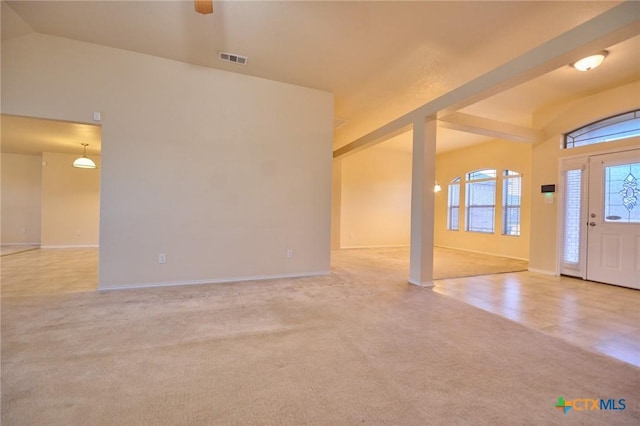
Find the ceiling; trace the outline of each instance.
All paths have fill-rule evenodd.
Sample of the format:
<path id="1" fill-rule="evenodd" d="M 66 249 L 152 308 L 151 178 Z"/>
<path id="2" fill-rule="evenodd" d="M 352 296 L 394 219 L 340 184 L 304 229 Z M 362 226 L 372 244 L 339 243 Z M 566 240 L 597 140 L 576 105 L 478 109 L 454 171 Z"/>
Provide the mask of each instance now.
<path id="1" fill-rule="evenodd" d="M 576 1 L 537 2 L 533 1 L 411 1 L 407 2 L 361 1 L 214 1 L 214 14 L 197 15 L 190 1 L 2 1 L 2 40 L 35 32 L 79 40 L 332 92 L 335 97 L 335 117 L 347 122 L 336 129 L 334 147 L 339 147 L 444 94 L 615 6 L 620 2 Z M 539 108 L 640 79 L 640 37 L 609 47 L 610 54 L 603 66 L 588 73 L 580 73 L 567 66 L 466 108 L 462 112 L 521 126 L 531 126 L 532 114 Z M 448 129 L 439 129 L 438 152 L 445 151 L 484 141 L 489 138 Z M 230 64 L 217 59 L 219 50 L 249 57 L 247 65 Z M 19 130 L 6 131 L 3 117 L 2 146 L 11 146 L 7 135 L 21 134 Z M 66 135 L 79 133 L 71 128 Z"/>
<path id="2" fill-rule="evenodd" d="M 2 114 L 1 118 L 2 140 L 2 152 L 35 155 L 46 152 L 81 154 L 83 150 L 82 143 L 88 143 L 87 155 L 99 155 L 101 151 L 101 130 L 99 126 L 79 123 L 74 123 Z"/>

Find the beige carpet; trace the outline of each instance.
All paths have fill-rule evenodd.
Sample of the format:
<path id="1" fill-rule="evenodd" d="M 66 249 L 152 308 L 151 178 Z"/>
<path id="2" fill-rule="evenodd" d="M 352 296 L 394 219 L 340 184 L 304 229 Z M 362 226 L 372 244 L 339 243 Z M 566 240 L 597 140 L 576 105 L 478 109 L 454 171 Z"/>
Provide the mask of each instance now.
<path id="1" fill-rule="evenodd" d="M 360 424 L 391 425 L 509 425 L 514 424 L 637 425 L 640 420 L 640 368 L 592 353 L 429 290 L 407 285 L 405 268 L 362 263 L 347 252 L 335 253 L 337 267 L 330 276 L 260 282 L 105 292 L 68 293 L 59 295 L 2 297 L 2 425 L 63 425 L 290 424 L 337 425 Z M 627 399 L 625 411 L 571 411 L 564 415 L 554 407 L 560 395 L 566 399 L 586 398 Z"/>
<path id="2" fill-rule="evenodd" d="M 2 258 L 2 278 L 8 280 L 2 288 L 3 296 L 49 295 L 73 292 L 93 291 L 97 288 L 98 274 L 98 248 L 31 249 L 17 256 Z M 527 262 L 507 258 L 436 247 L 434 251 L 434 280 L 520 271 L 527 270 Z M 346 253 L 352 264 L 358 265 L 360 272 L 367 270 L 372 263 L 388 265 L 402 271 L 407 279 L 409 272 L 409 248 L 372 248 L 370 249 L 350 249 L 333 252 L 333 257 L 341 253 Z M 44 278 L 55 276 L 54 280 Z"/>
<path id="3" fill-rule="evenodd" d="M 465 251 L 438 247 L 434 247 L 434 280 L 472 276 L 495 274 L 511 272 L 525 271 L 529 268 L 527 261 Z M 357 258 L 370 263 L 372 259 L 379 258 L 382 263 L 392 263 L 400 267 L 404 267 L 407 275 L 409 270 L 409 248 L 381 248 L 351 249 L 341 250 L 349 253 L 352 258 Z"/>

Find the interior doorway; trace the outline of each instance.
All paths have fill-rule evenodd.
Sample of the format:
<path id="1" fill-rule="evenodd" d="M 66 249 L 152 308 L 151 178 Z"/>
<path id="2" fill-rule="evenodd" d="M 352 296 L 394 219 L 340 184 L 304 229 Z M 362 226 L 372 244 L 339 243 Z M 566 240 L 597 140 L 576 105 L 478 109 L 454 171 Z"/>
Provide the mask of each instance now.
<path id="1" fill-rule="evenodd" d="M 1 213 L 3 218 L 0 237 L 3 259 L 3 294 L 10 286 L 9 279 L 12 273 L 22 271 L 20 276 L 60 274 L 70 278 L 65 283 L 69 289 L 88 288 L 97 289 L 97 280 L 99 237 L 101 153 L 101 127 L 94 124 L 78 123 L 2 114 L 2 194 Z M 63 251 L 72 253 L 78 262 L 75 266 L 61 263 L 58 258 Z M 78 167 L 77 158 L 83 158 L 84 168 Z M 97 167 L 87 168 L 92 163 Z"/>

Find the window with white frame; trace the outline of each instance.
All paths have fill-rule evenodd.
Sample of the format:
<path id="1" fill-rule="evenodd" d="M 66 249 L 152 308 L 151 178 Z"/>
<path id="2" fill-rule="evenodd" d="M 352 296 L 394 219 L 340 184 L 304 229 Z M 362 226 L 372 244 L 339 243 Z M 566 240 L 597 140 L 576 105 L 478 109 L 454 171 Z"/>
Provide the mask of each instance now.
<path id="1" fill-rule="evenodd" d="M 587 229 L 586 222 L 587 218 L 586 214 L 588 198 L 586 192 L 588 156 L 579 158 L 563 159 L 561 163 L 562 178 L 559 195 L 562 202 L 560 206 L 561 222 L 560 273 L 568 276 L 585 277 L 586 269 L 586 245 Z"/>
<path id="2" fill-rule="evenodd" d="M 502 200 L 503 208 L 502 235 L 519 236 L 520 234 L 521 193 L 521 175 L 515 171 L 509 170 L 505 170 L 503 174 L 503 195 Z"/>
<path id="3" fill-rule="evenodd" d="M 460 198 L 460 179 L 461 178 L 457 177 L 450 182 L 448 186 L 448 207 L 447 230 L 459 230 L 459 220 Z"/>
<path id="4" fill-rule="evenodd" d="M 493 233 L 495 230 L 495 202 L 496 180 L 496 169 L 483 169 L 471 172 L 466 175 L 466 230 L 474 232 Z"/>
<path id="5" fill-rule="evenodd" d="M 566 134 L 564 140 L 564 148 L 566 149 L 607 142 L 638 136 L 640 136 L 640 110 L 635 110 L 604 119 L 587 125 Z"/>
<path id="6" fill-rule="evenodd" d="M 564 221 L 563 262 L 569 264 L 578 265 L 580 260 L 581 215 L 582 193 L 582 169 L 574 169 L 565 171 L 565 194 Z"/>

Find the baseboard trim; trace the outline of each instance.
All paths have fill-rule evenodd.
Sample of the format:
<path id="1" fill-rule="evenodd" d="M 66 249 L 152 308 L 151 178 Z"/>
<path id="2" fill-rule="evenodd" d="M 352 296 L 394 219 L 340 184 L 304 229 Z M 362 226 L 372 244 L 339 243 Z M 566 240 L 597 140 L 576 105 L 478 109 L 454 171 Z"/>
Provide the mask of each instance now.
<path id="1" fill-rule="evenodd" d="M 430 288 L 434 287 L 434 282 L 432 281 L 423 282 L 419 282 L 409 279 L 408 282 L 412 285 L 424 288 Z"/>
<path id="2" fill-rule="evenodd" d="M 263 275 L 259 276 L 237 277 L 218 279 L 193 280 L 149 283 L 134 284 L 114 286 L 101 286 L 99 283 L 97 290 L 100 291 L 123 290 L 149 288 L 161 287 L 182 286 L 209 284 L 217 284 L 252 281 L 261 281 L 275 279 L 298 278 L 330 275 L 330 271 L 320 271 L 316 272 L 289 274 Z"/>
<path id="3" fill-rule="evenodd" d="M 535 268 L 528 267 L 528 271 L 532 272 L 537 273 L 548 275 L 558 276 L 558 274 L 554 271 L 547 270 Z"/>
<path id="4" fill-rule="evenodd" d="M 438 245 L 434 245 L 434 247 L 457 250 L 460 251 L 464 251 L 472 253 L 482 254 L 494 256 L 507 258 L 517 260 L 525 261 L 529 262 L 529 259 L 501 254 L 491 253 L 493 252 L 480 251 L 465 249 L 464 249 L 457 247 Z"/>
<path id="5" fill-rule="evenodd" d="M 41 245 L 42 246 L 39 248 L 45 249 L 57 249 L 76 248 L 99 248 L 99 245 Z"/>
<path id="6" fill-rule="evenodd" d="M 376 246 L 344 246 L 339 248 L 342 249 L 371 249 L 390 248 L 408 248 L 411 246 L 409 245 L 378 245 Z"/>
<path id="7" fill-rule="evenodd" d="M 5 247 L 11 247 L 30 246 L 39 246 L 42 244 L 39 242 L 35 242 L 33 243 L 1 243 L 0 246 Z"/>

